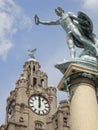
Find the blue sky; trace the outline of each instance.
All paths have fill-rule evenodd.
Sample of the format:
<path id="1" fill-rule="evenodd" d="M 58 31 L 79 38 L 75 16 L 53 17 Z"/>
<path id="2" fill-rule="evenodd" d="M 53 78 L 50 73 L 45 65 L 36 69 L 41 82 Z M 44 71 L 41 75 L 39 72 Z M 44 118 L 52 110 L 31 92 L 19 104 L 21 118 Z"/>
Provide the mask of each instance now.
<path id="1" fill-rule="evenodd" d="M 41 66 L 41 70 L 47 73 L 49 85 L 52 85 L 56 87 L 59 82 L 62 75 L 54 66 L 57 62 L 65 60 L 69 58 L 70 58 L 69 53 L 69 51 L 66 42 L 66 34 L 60 26 L 41 26 L 43 25 L 36 26 L 34 22 L 34 15 L 37 13 L 41 20 L 54 20 L 58 19 L 54 11 L 55 7 L 61 6 L 65 11 L 66 12 L 72 12 L 76 14 L 79 10 L 83 11 L 88 14 L 91 18 L 93 22 L 94 26 L 94 32 L 97 36 L 98 32 L 98 26 L 97 28 L 98 19 L 98 1 L 96 0 L 72 0 L 74 1 L 68 0 L 0 0 L 0 75 L 1 73 L 0 80 L 0 124 L 4 123 L 5 114 L 6 100 L 9 95 L 10 91 L 14 89 L 15 88 L 15 84 L 23 70 L 23 66 L 26 60 L 27 62 L 28 58 L 28 55 L 27 50 L 37 48 L 37 51 L 35 55 L 36 58 L 39 62 Z M 66 98 L 66 94 L 61 92 L 58 92 L 58 101 L 62 99 Z"/>

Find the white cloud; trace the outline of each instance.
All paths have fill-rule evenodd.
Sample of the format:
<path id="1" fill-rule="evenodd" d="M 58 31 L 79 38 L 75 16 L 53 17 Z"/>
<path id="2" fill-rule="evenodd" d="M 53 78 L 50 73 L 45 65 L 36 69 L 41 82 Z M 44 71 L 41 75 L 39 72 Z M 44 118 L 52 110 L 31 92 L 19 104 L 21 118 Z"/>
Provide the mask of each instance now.
<path id="1" fill-rule="evenodd" d="M 98 0 L 82 0 L 83 2 L 83 7 L 86 9 L 96 12 L 98 12 Z"/>
<path id="2" fill-rule="evenodd" d="M 14 42 L 13 44 L 12 39 L 13 34 L 15 34 L 18 30 L 19 29 L 23 29 L 30 30 L 32 28 L 32 24 L 31 19 L 24 14 L 23 11 L 20 6 L 16 4 L 13 0 L 0 0 L 0 57 L 4 59 L 6 59 L 7 55 L 9 51 L 13 46 Z"/>
<path id="3" fill-rule="evenodd" d="M 12 47 L 14 45 L 8 40 L 3 39 L 0 44 L 0 57 L 1 55 L 4 60 L 5 60 L 8 52 Z"/>

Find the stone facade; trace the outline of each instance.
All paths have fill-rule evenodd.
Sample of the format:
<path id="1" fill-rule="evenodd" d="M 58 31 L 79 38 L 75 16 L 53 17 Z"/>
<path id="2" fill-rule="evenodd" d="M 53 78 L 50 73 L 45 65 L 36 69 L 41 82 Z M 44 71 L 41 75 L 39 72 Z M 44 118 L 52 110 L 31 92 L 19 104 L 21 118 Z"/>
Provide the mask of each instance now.
<path id="1" fill-rule="evenodd" d="M 6 113 L 6 121 L 4 125 L 1 125 L 0 130 L 63 130 L 68 130 L 70 129 L 69 124 L 69 114 L 70 116 L 69 109 L 69 105 L 68 101 L 65 100 L 60 102 L 58 108 L 57 105 L 57 99 L 56 88 L 51 86 L 48 86 L 48 75 L 40 70 L 40 66 L 38 61 L 32 58 L 25 62 L 24 66 L 23 67 L 23 72 L 20 77 L 16 84 L 15 90 L 11 91 L 10 94 L 10 95 L 7 100 Z M 29 100 L 31 98 L 31 105 L 30 107 Z M 33 100 L 33 98 L 30 97 L 35 96 Z M 39 106 L 37 105 L 43 105 L 41 106 L 37 107 Z"/>
<path id="2" fill-rule="evenodd" d="M 69 119 L 69 114 L 70 116 L 69 109 L 69 102 L 66 100 L 62 100 L 64 101 L 60 101 L 59 105 L 56 112 L 50 117 L 47 119 L 47 126 L 48 128 L 46 129 L 53 130 L 70 130 Z"/>

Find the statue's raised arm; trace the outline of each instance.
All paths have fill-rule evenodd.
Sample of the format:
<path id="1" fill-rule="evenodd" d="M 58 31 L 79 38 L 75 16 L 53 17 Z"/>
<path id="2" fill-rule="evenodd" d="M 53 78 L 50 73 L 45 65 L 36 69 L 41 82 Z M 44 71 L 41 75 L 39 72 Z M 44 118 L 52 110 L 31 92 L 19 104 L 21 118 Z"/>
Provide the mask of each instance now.
<path id="1" fill-rule="evenodd" d="M 59 23 L 60 25 L 59 20 L 55 21 L 43 21 L 39 20 L 39 16 L 38 18 L 37 13 L 34 17 L 36 25 L 42 24 L 45 25 L 59 25 Z"/>
<path id="2" fill-rule="evenodd" d="M 61 7 L 57 7 L 55 10 L 55 12 L 60 18 L 56 20 L 50 21 L 41 21 L 37 15 L 34 16 L 35 21 L 36 25 L 42 24 L 45 25 L 61 25 L 66 32 L 67 30 L 67 34 L 69 34 L 70 30 L 70 29 L 67 28 L 67 24 L 64 22 L 66 22 L 65 19 L 67 18 L 68 20 L 68 17 L 71 21 L 72 23 L 72 19 L 76 20 L 77 22 L 77 17 L 71 13 L 70 14 L 66 14 L 62 8 Z M 70 39 L 68 35 L 68 37 L 68 43 L 71 55 L 72 58 L 76 57 L 75 56 L 75 52 L 73 40 L 71 36 L 70 35 Z"/>

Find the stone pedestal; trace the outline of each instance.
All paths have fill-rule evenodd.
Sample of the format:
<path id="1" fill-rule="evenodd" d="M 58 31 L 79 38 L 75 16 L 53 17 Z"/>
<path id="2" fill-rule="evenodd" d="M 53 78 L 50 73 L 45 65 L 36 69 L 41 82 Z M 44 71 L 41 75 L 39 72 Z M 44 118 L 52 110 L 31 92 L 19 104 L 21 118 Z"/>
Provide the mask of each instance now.
<path id="1" fill-rule="evenodd" d="M 76 84 L 72 86 L 71 86 L 70 90 L 72 95 L 70 107 L 70 126 L 71 130 L 97 130 L 98 128 L 98 112 L 97 103 L 96 92 L 95 87 L 88 82 L 89 83 L 84 83 Z M 82 81 L 84 79 L 80 79 L 82 83 Z"/>
<path id="2" fill-rule="evenodd" d="M 69 64 L 71 65 L 67 68 L 65 73 L 63 77 L 58 86 L 59 89 L 64 91 L 69 91 L 70 95 L 70 102 L 71 100 L 70 107 L 70 126 L 71 130 L 98 130 L 98 112 L 97 99 L 97 95 L 98 77 L 98 72 L 94 70 L 92 70 L 86 67 L 79 65 L 73 64 Z"/>

